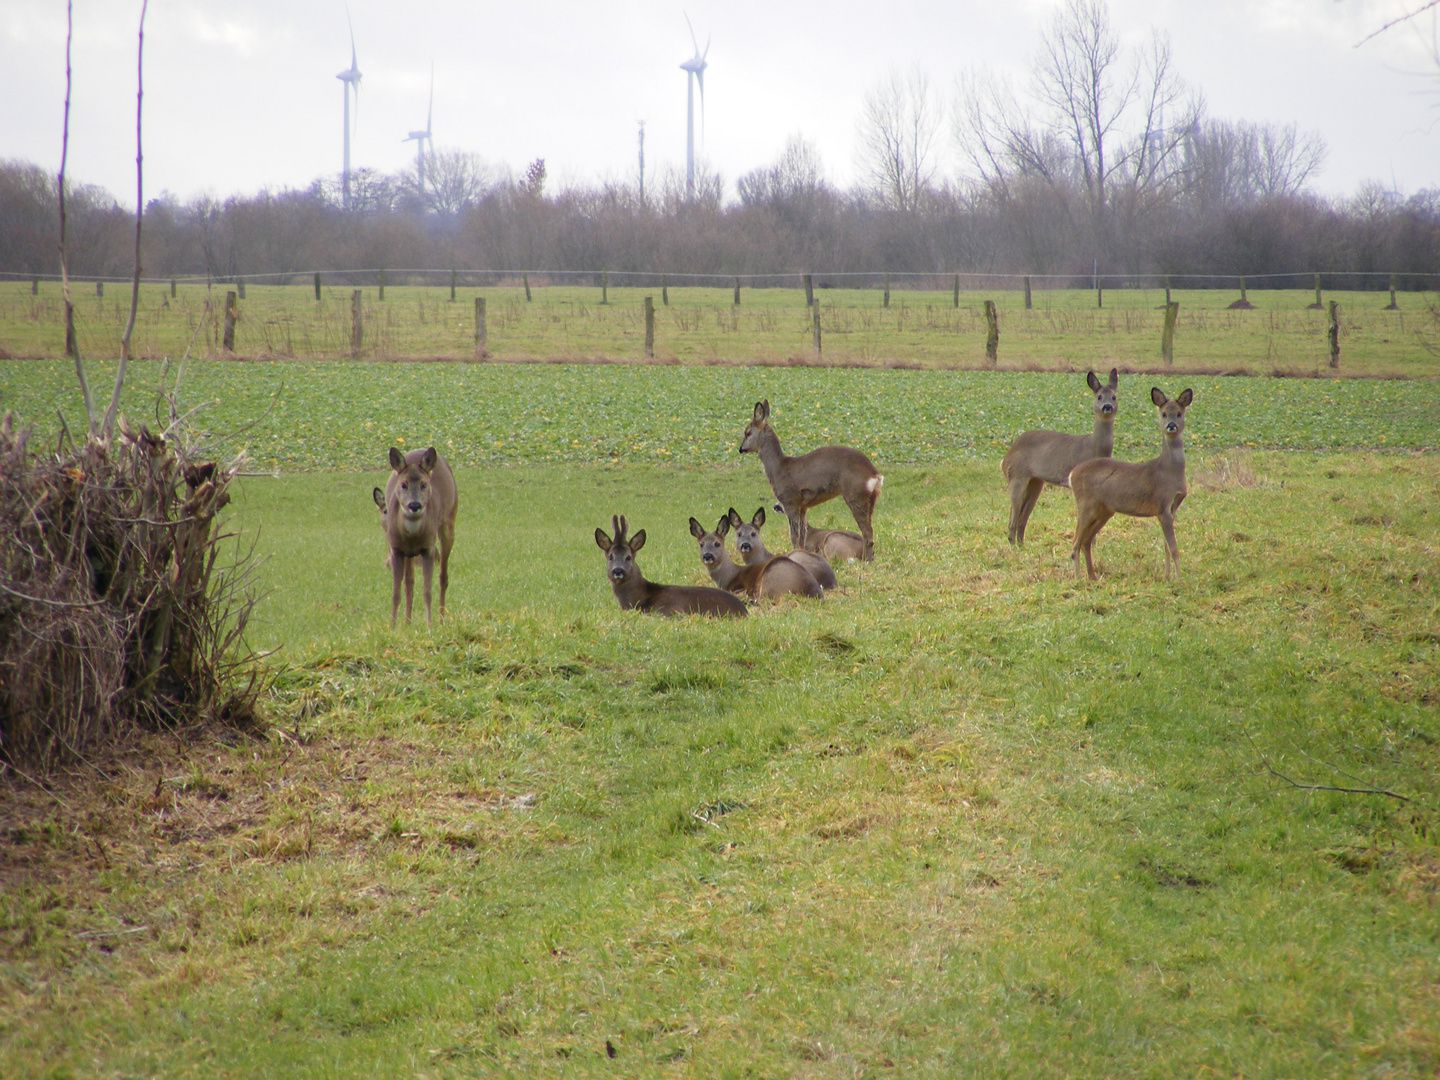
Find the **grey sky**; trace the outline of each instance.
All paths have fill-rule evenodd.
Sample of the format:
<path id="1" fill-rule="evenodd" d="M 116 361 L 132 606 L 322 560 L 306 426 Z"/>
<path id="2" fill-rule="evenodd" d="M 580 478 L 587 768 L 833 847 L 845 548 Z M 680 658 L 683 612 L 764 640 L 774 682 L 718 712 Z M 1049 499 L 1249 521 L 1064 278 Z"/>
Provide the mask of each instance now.
<path id="1" fill-rule="evenodd" d="M 401 142 L 407 131 L 423 126 L 431 60 L 435 66 L 435 141 L 520 170 L 534 157 L 546 158 L 553 183 L 635 178 L 637 120 L 646 120 L 647 177 L 684 162 L 685 74 L 677 67 L 692 51 L 683 16 L 688 12 L 703 48 L 709 36 L 704 154 L 731 185 L 742 172 L 776 158 L 789 134 L 799 132 L 817 145 L 831 179 L 845 185 L 854 177 L 855 126 L 864 92 L 892 68 L 919 64 L 948 101 L 956 74 L 982 64 L 1022 80 L 1057 0 L 895 0 L 885 5 L 838 0 L 820 6 L 776 0 L 639 0 L 607 5 L 569 0 L 492 4 L 446 0 L 350 0 L 362 84 L 352 163 L 392 171 L 414 161 L 414 144 Z M 1395 0 L 1111 0 L 1112 18 L 1127 42 L 1144 40 L 1153 25 L 1171 34 L 1177 72 L 1205 95 L 1212 117 L 1288 123 L 1322 131 L 1331 154 L 1315 188 L 1349 195 L 1366 179 L 1409 192 L 1440 184 L 1440 93 L 1430 15 L 1357 48 L 1353 45 L 1407 5 Z M 302 184 L 340 169 L 342 84 L 333 77 L 350 62 L 342 0 L 152 0 L 147 23 L 145 123 L 146 197 L 167 189 L 186 198 L 206 189 L 220 195 Z M 136 0 L 76 0 L 70 175 L 133 198 Z M 64 0 L 0 0 L 0 156 L 58 166 L 63 93 Z"/>

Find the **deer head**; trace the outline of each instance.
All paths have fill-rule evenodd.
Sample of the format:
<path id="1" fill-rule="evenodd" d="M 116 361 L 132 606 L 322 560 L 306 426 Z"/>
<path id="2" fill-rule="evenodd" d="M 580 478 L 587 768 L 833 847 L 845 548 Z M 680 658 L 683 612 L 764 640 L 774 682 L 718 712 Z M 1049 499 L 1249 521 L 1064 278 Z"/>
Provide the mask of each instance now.
<path id="1" fill-rule="evenodd" d="M 633 556 L 644 546 L 646 536 L 643 528 L 627 541 L 628 524 L 623 516 L 614 516 L 611 523 L 616 536 L 613 541 L 600 527 L 595 530 L 595 542 L 606 555 L 607 572 L 613 584 L 622 585 L 638 577 L 639 571 Z"/>
<path id="2" fill-rule="evenodd" d="M 762 433 L 769 431 L 768 418 L 770 412 L 768 399 L 755 403 L 751 423 L 747 425 L 743 433 L 739 449 L 740 453 L 755 452 L 759 450 Z"/>
<path id="3" fill-rule="evenodd" d="M 728 516 L 720 518 L 715 531 L 706 531 L 699 521 L 692 516 L 689 520 L 690 534 L 698 541 L 700 558 L 707 569 L 722 565 L 726 560 L 724 538 L 728 532 L 730 524 Z"/>
<path id="4" fill-rule="evenodd" d="M 1094 410 L 1098 416 L 1113 416 L 1116 410 L 1118 379 L 1118 369 L 1112 367 L 1107 384 L 1102 384 L 1093 371 L 1087 373 L 1087 383 L 1095 395 Z"/>

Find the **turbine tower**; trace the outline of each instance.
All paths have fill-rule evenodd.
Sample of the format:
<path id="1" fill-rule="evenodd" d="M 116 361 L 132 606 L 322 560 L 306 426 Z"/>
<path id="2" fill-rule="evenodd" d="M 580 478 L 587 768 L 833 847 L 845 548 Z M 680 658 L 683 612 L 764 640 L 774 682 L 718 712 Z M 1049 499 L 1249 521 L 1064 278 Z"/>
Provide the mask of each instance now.
<path id="1" fill-rule="evenodd" d="M 690 22 L 686 14 L 687 26 L 690 31 L 695 52 L 692 58 L 681 64 L 680 69 L 687 71 L 687 144 L 686 167 L 686 197 L 688 202 L 694 198 L 694 109 L 695 83 L 699 84 L 702 118 L 702 135 L 703 137 L 704 109 L 703 72 L 708 65 L 706 59 L 710 45 L 708 36 L 705 52 L 701 53 Z"/>
<path id="2" fill-rule="evenodd" d="M 432 132 L 434 71 L 432 60 L 429 103 L 427 110 L 427 127 L 422 131 L 410 131 L 404 141 L 409 141 L 413 140 L 417 142 L 417 176 L 418 190 L 423 198 L 425 187 L 425 164 L 426 144 L 429 143 L 429 152 L 433 156 L 433 141 Z"/>
<path id="3" fill-rule="evenodd" d="M 351 132 L 350 105 L 351 92 L 353 87 L 356 103 L 356 109 L 358 115 L 358 91 L 362 76 L 357 64 L 353 33 L 353 28 L 347 7 L 347 22 L 350 26 L 350 36 L 352 48 L 352 57 L 350 67 L 335 76 L 343 83 L 344 105 L 344 115 L 342 186 L 342 205 L 347 211 L 350 207 L 350 154 Z"/>

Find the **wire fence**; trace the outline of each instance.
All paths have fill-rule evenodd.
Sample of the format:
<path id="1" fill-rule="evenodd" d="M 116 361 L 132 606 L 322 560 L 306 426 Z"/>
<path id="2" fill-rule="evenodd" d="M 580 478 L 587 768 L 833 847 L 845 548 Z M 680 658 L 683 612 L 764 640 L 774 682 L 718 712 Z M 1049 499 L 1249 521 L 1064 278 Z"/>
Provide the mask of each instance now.
<path id="1" fill-rule="evenodd" d="M 450 288 L 557 287 L 635 288 L 794 289 L 809 289 L 894 290 L 948 292 L 1096 289 L 1105 290 L 1287 290 L 1440 292 L 1440 273 L 1401 271 L 1394 272 L 1320 271 L 1259 274 L 1133 274 L 1098 272 L 1088 274 L 946 273 L 863 271 L 792 273 L 679 273 L 613 270 L 500 270 L 379 267 L 141 278 L 147 285 L 209 285 L 238 284 L 347 287 L 414 286 Z M 38 283 L 61 281 L 59 274 L 30 274 L 0 271 L 0 280 Z M 70 275 L 71 284 L 130 283 L 131 276 Z"/>

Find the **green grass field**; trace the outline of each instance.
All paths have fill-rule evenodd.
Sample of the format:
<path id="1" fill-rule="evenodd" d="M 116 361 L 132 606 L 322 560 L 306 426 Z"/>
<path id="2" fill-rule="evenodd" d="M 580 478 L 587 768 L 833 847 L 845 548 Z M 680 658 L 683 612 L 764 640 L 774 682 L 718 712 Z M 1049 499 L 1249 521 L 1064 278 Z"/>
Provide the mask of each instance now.
<path id="1" fill-rule="evenodd" d="M 1034 423 L 1083 429 L 1090 402 L 1078 375 L 783 368 L 195 363 L 181 385 L 217 433 L 271 410 L 239 437 L 260 470 L 237 490 L 232 521 L 268 559 L 253 643 L 279 647 L 267 739 L 158 740 L 45 792 L 16 783 L 0 811 L 0 1072 L 22 1076 L 624 1075 L 629 1076 L 1433 1076 L 1440 1067 L 1440 855 L 1434 794 L 1440 781 L 1439 382 L 1197 377 L 1186 429 L 1191 493 L 1177 519 L 1183 578 L 1167 584 L 1154 521 L 1112 520 L 1095 543 L 1102 581 L 1075 582 L 1067 560 L 1074 505 L 1064 490 L 1043 495 L 1022 553 L 1008 549 L 999 458 L 1009 437 Z M 704 581 L 685 519 L 769 504 L 759 464 L 734 452 L 752 401 L 764 394 L 791 452 L 831 439 L 863 445 L 885 472 L 874 564 L 839 569 L 841 588 L 822 602 L 766 605 L 741 623 L 651 619 L 616 609 L 591 532 L 621 511 L 652 537 L 638 560 L 655 580 Z M 440 442 L 456 463 L 461 502 L 448 622 L 388 629 L 389 577 L 369 492 L 387 444 Z M 0 402 L 55 435 L 54 408 L 77 420 L 63 362 L 2 361 Z M 1146 394 L 1153 378 L 1121 377 L 1117 456 L 1148 457 L 1160 441 Z M 126 408 L 139 418 L 159 366 L 140 364 Z M 811 521 L 842 526 L 844 510 L 827 503 Z M 418 401 L 436 427 L 405 421 Z"/>
<path id="2" fill-rule="evenodd" d="M 374 286 L 363 289 L 364 359 L 431 358 L 468 359 L 474 356 L 474 296 L 486 297 L 488 351 L 498 360 L 640 360 L 643 356 L 643 295 L 656 296 L 656 361 L 691 364 L 812 362 L 811 318 L 799 289 L 746 289 L 737 308 L 729 290 L 675 287 L 665 307 L 657 289 L 611 288 L 603 305 L 600 288 L 536 287 L 528 304 L 520 287 L 462 288 L 452 304 L 447 288 L 391 285 L 382 303 Z M 964 292 L 957 309 L 949 292 L 893 291 L 888 310 L 878 289 L 820 289 L 824 363 L 842 366 L 960 368 L 985 367 L 984 299 L 996 301 L 1000 316 L 1000 366 L 1016 369 L 1159 369 L 1164 292 L 1155 290 L 1109 290 L 1100 309 L 1091 290 L 1036 290 L 1029 312 L 1017 291 Z M 1228 310 L 1236 295 L 1220 290 L 1174 291 L 1180 310 L 1175 349 L 1176 368 L 1189 371 L 1309 374 L 1328 371 L 1327 313 L 1308 309 L 1313 291 L 1250 291 L 1255 310 Z M 1440 375 L 1440 313 L 1431 294 L 1400 294 L 1398 311 L 1387 311 L 1388 292 L 1327 293 L 1341 304 L 1341 375 Z M 326 287 L 318 304 L 310 286 L 249 286 L 237 329 L 236 352 L 243 357 L 333 359 L 350 357 L 350 287 Z M 179 286 L 173 301 L 166 285 L 144 286 L 134 343 L 137 356 L 219 355 L 219 319 L 227 287 Z M 46 282 L 35 297 L 26 283 L 0 283 L 0 355 L 42 359 L 63 355 L 62 308 L 59 283 Z M 86 357 L 115 358 L 128 313 L 129 288 L 113 281 L 102 299 L 77 283 L 74 297 L 80 349 Z"/>

